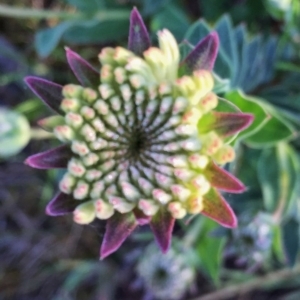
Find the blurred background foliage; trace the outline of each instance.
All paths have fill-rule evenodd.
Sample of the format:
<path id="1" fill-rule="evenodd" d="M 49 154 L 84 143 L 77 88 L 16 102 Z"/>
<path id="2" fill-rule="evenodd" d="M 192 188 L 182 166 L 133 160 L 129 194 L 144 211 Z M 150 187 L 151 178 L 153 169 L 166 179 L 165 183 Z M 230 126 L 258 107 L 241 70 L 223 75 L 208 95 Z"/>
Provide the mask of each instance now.
<path id="1" fill-rule="evenodd" d="M 129 299 L 205 299 L 300 299 L 300 230 L 300 46 L 300 0 L 292 0 L 63 0 L 2 0 L 0 6 L 0 260 L 0 299 Z M 238 109 L 255 114 L 255 121 L 234 143 L 237 153 L 237 160 L 227 167 L 248 186 L 247 193 L 239 195 L 226 195 L 239 217 L 239 228 L 228 230 L 201 216 L 190 221 L 187 227 L 182 221 L 176 225 L 172 249 L 163 256 L 154 245 L 148 228 L 139 228 L 117 253 L 103 261 L 98 262 L 98 250 L 104 231 L 105 224 L 99 221 L 85 227 L 74 224 L 69 217 L 49 218 L 44 213 L 44 207 L 54 193 L 61 173 L 53 171 L 47 173 L 30 169 L 22 164 L 27 155 L 47 149 L 56 142 L 37 126 L 37 120 L 50 113 L 26 88 L 22 80 L 25 75 L 34 74 L 63 84 L 75 81 L 67 66 L 63 47 L 67 45 L 96 65 L 98 52 L 105 46 L 126 45 L 130 10 L 136 5 L 144 17 L 154 43 L 157 29 L 169 28 L 181 44 L 182 56 L 210 31 L 217 30 L 220 38 L 220 49 L 214 72 L 216 83 L 215 91 Z"/>

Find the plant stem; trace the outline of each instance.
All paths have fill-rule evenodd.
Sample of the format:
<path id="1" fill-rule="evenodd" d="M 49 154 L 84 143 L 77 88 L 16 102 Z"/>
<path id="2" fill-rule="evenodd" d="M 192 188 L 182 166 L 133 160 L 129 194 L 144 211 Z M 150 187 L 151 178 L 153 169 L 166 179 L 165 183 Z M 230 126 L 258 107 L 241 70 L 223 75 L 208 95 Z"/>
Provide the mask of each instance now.
<path id="1" fill-rule="evenodd" d="M 71 19 L 78 18 L 82 16 L 82 14 L 77 12 L 71 11 L 70 12 L 64 11 L 48 10 L 36 9 L 28 8 L 14 7 L 6 5 L 0 5 L 0 15 L 4 17 L 22 18 L 43 19 L 59 18 L 60 19 Z"/>
<path id="2" fill-rule="evenodd" d="M 269 288 L 272 286 L 278 286 L 283 281 L 288 281 L 293 279 L 300 275 L 300 264 L 291 269 L 292 268 L 285 269 L 269 274 L 265 276 L 258 277 L 249 281 L 244 283 L 240 283 L 223 288 L 215 292 L 210 293 L 190 300 L 224 300 L 230 298 L 241 299 L 245 299 L 242 297 L 247 294 L 256 290 L 264 289 Z"/>
<path id="3" fill-rule="evenodd" d="M 66 20 L 67 19 L 87 19 L 91 17 L 91 16 L 80 12 L 72 11 L 43 10 L 42 9 L 24 8 L 16 7 L 5 5 L 0 5 L 0 16 L 7 17 L 20 18 L 43 19 L 50 19 L 54 18 Z M 129 15 L 129 10 L 119 9 L 120 10 L 97 11 L 92 15 L 92 18 L 97 19 L 102 21 L 109 20 L 113 20 L 128 19 Z"/>
<path id="4" fill-rule="evenodd" d="M 40 140 L 46 139 L 50 139 L 55 137 L 53 133 L 45 131 L 45 130 L 37 128 L 31 128 L 31 139 Z"/>

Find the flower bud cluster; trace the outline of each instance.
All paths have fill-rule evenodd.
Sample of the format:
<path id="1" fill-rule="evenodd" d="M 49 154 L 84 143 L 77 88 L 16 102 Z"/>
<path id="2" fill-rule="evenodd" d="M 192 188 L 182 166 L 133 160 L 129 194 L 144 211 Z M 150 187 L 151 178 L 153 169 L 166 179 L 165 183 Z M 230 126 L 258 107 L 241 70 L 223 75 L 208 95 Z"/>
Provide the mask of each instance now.
<path id="1" fill-rule="evenodd" d="M 234 152 L 215 131 L 210 131 L 200 135 L 197 126 L 200 118 L 217 106 L 218 100 L 213 91 L 213 78 L 211 73 L 205 70 L 195 71 L 191 75 L 178 78 L 179 52 L 177 44 L 170 32 L 165 30 L 159 33 L 159 42 L 160 48 L 152 47 L 145 51 L 143 59 L 123 48 L 104 48 L 99 56 L 102 67 L 100 71 L 101 77 L 98 89 L 85 88 L 75 85 L 66 85 L 63 89 L 64 98 L 60 107 L 65 113 L 64 122 L 53 129 L 58 139 L 71 145 L 73 157 L 69 162 L 67 171 L 60 183 L 60 191 L 72 195 L 79 203 L 74 212 L 74 221 L 78 223 L 90 223 L 94 218 L 108 219 L 117 211 L 124 214 L 138 208 L 147 216 L 153 216 L 161 207 L 166 207 L 173 217 L 179 219 L 189 214 L 198 214 L 202 209 L 203 196 L 211 189 L 211 185 L 205 174 L 206 167 L 213 160 L 221 164 L 234 160 Z"/>

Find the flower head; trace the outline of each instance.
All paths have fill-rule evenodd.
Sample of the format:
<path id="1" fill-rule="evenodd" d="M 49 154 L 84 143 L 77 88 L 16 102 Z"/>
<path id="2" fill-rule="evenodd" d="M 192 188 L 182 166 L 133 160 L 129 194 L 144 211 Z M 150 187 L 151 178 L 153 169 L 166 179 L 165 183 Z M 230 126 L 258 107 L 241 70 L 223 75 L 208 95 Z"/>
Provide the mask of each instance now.
<path id="1" fill-rule="evenodd" d="M 149 36 L 144 24 L 137 10 L 132 10 L 128 50 L 121 47 L 103 49 L 98 56 L 101 64 L 100 73 L 70 49 L 66 49 L 68 62 L 81 85 L 69 84 L 63 87 L 43 79 L 29 77 L 25 80 L 32 90 L 60 115 L 41 120 L 40 125 L 53 131 L 57 138 L 63 142 L 63 146 L 29 157 L 26 162 L 32 167 L 41 168 L 67 168 L 66 172 L 59 184 L 60 192 L 48 205 L 46 210 L 49 215 L 58 215 L 73 212 L 74 221 L 81 224 L 88 224 L 96 218 L 107 219 L 107 227 L 101 250 L 101 257 L 105 257 L 117 249 L 138 224 L 149 224 L 163 253 L 169 248 L 174 220 L 201 213 L 210 217 L 227 227 L 236 227 L 236 219 L 232 210 L 216 189 L 232 192 L 241 192 L 245 189 L 242 183 L 219 166 L 234 160 L 234 149 L 225 142 L 225 138 L 247 127 L 252 122 L 252 116 L 247 114 L 217 112 L 218 98 L 212 91 L 214 83 L 211 71 L 217 54 L 218 38 L 217 33 L 212 33 L 199 43 L 181 63 L 178 45 L 172 34 L 166 28 L 158 33 L 158 46 L 151 46 Z"/>

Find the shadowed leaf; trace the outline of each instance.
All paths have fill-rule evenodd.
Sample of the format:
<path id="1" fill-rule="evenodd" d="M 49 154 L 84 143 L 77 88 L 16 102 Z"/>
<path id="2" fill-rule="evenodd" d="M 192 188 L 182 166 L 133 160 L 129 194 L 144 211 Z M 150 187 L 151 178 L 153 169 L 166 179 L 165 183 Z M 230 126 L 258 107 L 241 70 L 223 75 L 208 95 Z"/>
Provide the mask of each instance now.
<path id="1" fill-rule="evenodd" d="M 212 32 L 201 40 L 184 60 L 182 63 L 188 70 L 193 71 L 203 69 L 211 71 L 213 69 L 216 58 L 218 53 L 219 41 L 218 35 L 216 32 Z"/>
<path id="2" fill-rule="evenodd" d="M 48 204 L 46 208 L 46 214 L 52 216 L 58 216 L 68 214 L 73 212 L 78 205 L 78 201 L 73 199 L 72 195 L 65 194 L 61 192 L 59 192 Z"/>
<path id="3" fill-rule="evenodd" d="M 100 259 L 103 259 L 109 255 L 117 250 L 131 233 L 136 228 L 137 224 L 135 217 L 133 213 L 119 214 L 121 213 L 115 213 L 112 217 L 107 220 L 106 229 L 105 233 L 100 252 Z"/>
<path id="4" fill-rule="evenodd" d="M 25 78 L 25 82 L 34 93 L 37 96 L 46 104 L 57 113 L 61 114 L 60 105 L 63 97 L 62 94 L 62 86 L 53 82 L 40 78 L 32 76 L 29 76 Z"/>
<path id="5" fill-rule="evenodd" d="M 214 220 L 220 224 L 225 227 L 233 228 L 237 226 L 237 220 L 235 215 L 233 211 L 229 205 L 223 198 L 216 190 L 212 188 L 207 194 L 203 196 L 203 210 L 200 212 L 204 215 Z"/>
<path id="6" fill-rule="evenodd" d="M 235 177 L 231 174 L 222 168 L 218 166 L 214 163 L 210 163 L 205 170 L 205 175 L 213 187 L 229 192 L 234 193 L 241 193 L 245 191 L 245 187 L 242 182 L 241 182 Z"/>
<path id="7" fill-rule="evenodd" d="M 172 233 L 174 225 L 175 220 L 168 211 L 160 209 L 156 215 L 154 215 L 150 223 L 151 230 L 152 230 L 156 240 L 159 246 L 163 253 L 167 252 L 169 248 L 171 243 Z"/>
<path id="8" fill-rule="evenodd" d="M 72 152 L 69 145 L 63 145 L 56 148 L 45 151 L 31 156 L 26 159 L 25 164 L 29 165 L 31 167 L 39 169 L 67 168 L 65 167 L 67 167 L 68 162 L 72 156 Z"/>
<path id="9" fill-rule="evenodd" d="M 150 45 L 150 40 L 148 32 L 141 16 L 136 8 L 134 8 L 131 13 L 130 20 L 129 38 L 128 41 L 128 49 L 132 51 L 136 54 L 141 56 L 143 52 L 149 48 L 151 44 Z"/>
<path id="10" fill-rule="evenodd" d="M 74 74 L 80 83 L 81 85 L 86 86 L 93 87 L 97 87 L 99 84 L 100 75 L 98 71 L 79 55 L 67 47 L 65 49 L 68 62 Z"/>

